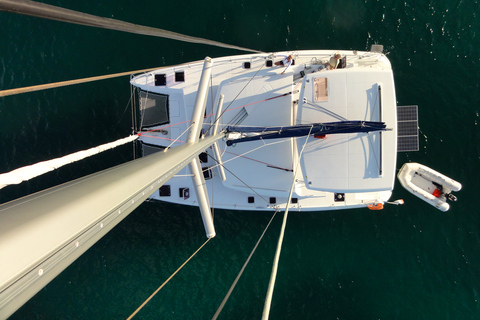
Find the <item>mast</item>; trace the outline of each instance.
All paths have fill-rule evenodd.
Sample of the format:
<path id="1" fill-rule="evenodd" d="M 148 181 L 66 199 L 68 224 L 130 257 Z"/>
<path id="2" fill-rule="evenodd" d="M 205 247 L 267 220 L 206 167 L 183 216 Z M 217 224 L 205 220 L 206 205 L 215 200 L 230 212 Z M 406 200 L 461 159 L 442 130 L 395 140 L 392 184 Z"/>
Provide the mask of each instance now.
<path id="1" fill-rule="evenodd" d="M 0 205 L 0 215 L 2 223 L 0 227 L 0 258 L 9 263 L 3 263 L 0 275 L 0 318 L 7 318 L 74 261 L 76 259 L 186 165 L 212 144 L 224 136 L 220 134 L 205 138 L 194 144 L 186 144 L 170 149 L 166 152 L 159 152 L 31 195 Z"/>
<path id="2" fill-rule="evenodd" d="M 225 135 L 215 134 L 206 138 L 199 139 L 208 92 L 208 87 L 212 66 L 212 60 L 206 57 L 192 119 L 192 126 L 186 143 L 180 146 L 137 159 L 132 161 L 5 204 L 0 205 L 0 215 L 2 222 L 0 226 L 0 257 L 9 263 L 3 264 L 0 276 L 0 318 L 7 318 L 116 225 L 178 172 L 188 164 L 192 173 L 196 193 L 208 239 L 215 236 L 215 231 L 203 175 L 198 155 Z"/>
<path id="3" fill-rule="evenodd" d="M 197 94 L 192 116 L 191 127 L 187 139 L 187 144 L 193 145 L 198 142 L 201 131 L 206 105 L 206 101 L 208 96 L 209 82 L 212 70 L 212 59 L 206 56 L 204 63 L 201 77 L 199 83 Z M 204 177 L 203 174 L 201 165 L 198 156 L 189 163 L 190 172 L 193 174 L 192 179 L 198 203 L 207 237 L 210 238 L 214 237 L 216 234 L 214 227 L 213 220 Z"/>

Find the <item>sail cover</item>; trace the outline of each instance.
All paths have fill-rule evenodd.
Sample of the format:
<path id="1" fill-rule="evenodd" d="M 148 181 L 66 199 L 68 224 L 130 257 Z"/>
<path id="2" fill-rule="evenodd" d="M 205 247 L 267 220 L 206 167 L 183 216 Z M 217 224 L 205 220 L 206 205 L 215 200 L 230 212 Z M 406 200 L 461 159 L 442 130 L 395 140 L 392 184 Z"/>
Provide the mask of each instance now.
<path id="1" fill-rule="evenodd" d="M 226 130 L 228 132 L 237 132 L 242 134 L 236 135 L 231 139 L 226 142 L 229 147 L 235 143 L 258 140 L 263 139 L 272 139 L 294 137 L 300 137 L 310 135 L 319 135 L 347 133 L 366 133 L 374 131 L 386 131 L 386 126 L 384 122 L 362 121 L 340 121 L 342 122 L 316 123 L 307 125 L 285 126 L 272 127 L 228 126 Z"/>

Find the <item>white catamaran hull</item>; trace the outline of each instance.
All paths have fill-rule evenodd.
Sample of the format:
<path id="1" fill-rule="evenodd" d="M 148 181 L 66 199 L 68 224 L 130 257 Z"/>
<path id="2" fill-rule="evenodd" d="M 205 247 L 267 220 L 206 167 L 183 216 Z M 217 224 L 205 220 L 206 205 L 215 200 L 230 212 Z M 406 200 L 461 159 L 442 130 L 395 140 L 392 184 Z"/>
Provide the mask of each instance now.
<path id="1" fill-rule="evenodd" d="M 212 67 L 207 97 L 203 134 L 210 135 L 214 124 L 222 131 L 228 126 L 289 126 L 344 121 L 375 121 L 385 123 L 388 131 L 363 133 L 328 134 L 323 138 L 305 137 L 250 141 L 227 146 L 225 139 L 207 150 L 201 160 L 210 204 L 214 207 L 235 210 L 261 210 L 284 209 L 287 203 L 290 187 L 294 181 L 291 210 L 315 211 L 366 207 L 370 204 L 386 202 L 390 198 L 395 179 L 397 144 L 396 101 L 392 69 L 389 60 L 380 52 L 339 51 L 344 60 L 342 69 L 329 70 L 328 62 L 335 51 L 328 50 L 277 53 L 274 57 L 270 54 L 252 54 L 212 59 Z M 184 143 L 191 116 L 199 85 L 203 62 L 199 61 L 161 69 L 134 77 L 131 82 L 139 94 L 139 119 L 136 125 L 144 155 L 161 150 L 171 144 L 175 146 Z M 198 206 L 189 169 L 185 168 L 165 186 L 153 194 L 151 199 L 187 205 Z M 294 63 L 282 74 L 286 67 L 274 65 L 289 53 L 293 55 Z M 224 173 L 220 171 L 219 162 L 225 167 Z M 223 116 L 215 123 L 216 114 Z"/>

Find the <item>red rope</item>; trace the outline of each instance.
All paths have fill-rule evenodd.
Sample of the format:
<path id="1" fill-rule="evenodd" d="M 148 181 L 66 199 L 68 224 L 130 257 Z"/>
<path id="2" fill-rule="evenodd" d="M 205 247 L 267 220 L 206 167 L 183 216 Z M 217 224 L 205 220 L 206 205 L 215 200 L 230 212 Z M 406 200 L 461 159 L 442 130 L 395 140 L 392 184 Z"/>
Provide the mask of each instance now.
<path id="1" fill-rule="evenodd" d="M 287 171 L 291 171 L 291 169 L 288 169 L 284 168 L 274 165 L 258 160 L 248 157 L 241 155 L 236 154 L 231 152 L 225 151 L 225 152 L 230 154 L 233 155 L 244 158 L 248 160 L 254 161 L 263 164 L 267 165 L 267 166 L 283 170 Z"/>

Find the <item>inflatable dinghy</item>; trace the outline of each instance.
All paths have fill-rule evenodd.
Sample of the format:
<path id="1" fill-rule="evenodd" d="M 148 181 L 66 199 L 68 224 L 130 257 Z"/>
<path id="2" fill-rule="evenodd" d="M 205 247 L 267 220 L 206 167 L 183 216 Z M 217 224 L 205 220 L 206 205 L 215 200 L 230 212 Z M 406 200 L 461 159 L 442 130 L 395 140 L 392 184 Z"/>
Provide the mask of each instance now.
<path id="1" fill-rule="evenodd" d="M 455 201 L 458 199 L 450 193 L 453 191 L 459 191 L 462 187 L 460 183 L 423 165 L 416 163 L 406 163 L 401 168 L 397 176 L 403 187 L 416 196 L 440 210 L 445 212 L 449 210 L 450 206 L 446 200 Z"/>

